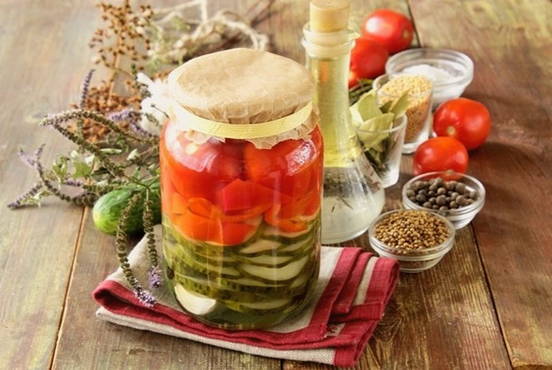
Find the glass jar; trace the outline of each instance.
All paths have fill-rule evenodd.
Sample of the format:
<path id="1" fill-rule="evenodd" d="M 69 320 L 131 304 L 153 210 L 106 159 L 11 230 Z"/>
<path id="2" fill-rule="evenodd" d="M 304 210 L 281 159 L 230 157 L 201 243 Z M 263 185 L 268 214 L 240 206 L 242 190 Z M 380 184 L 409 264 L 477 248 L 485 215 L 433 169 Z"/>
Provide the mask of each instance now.
<path id="1" fill-rule="evenodd" d="M 381 179 L 382 185 L 386 188 L 393 186 L 399 181 L 401 157 L 404 142 L 405 130 L 407 123 L 407 118 L 404 114 L 394 119 L 390 127 L 386 128 L 378 127 L 370 128 L 366 129 L 362 128 L 357 128 L 357 133 L 359 138 L 365 155 Z"/>
<path id="2" fill-rule="evenodd" d="M 282 119 L 279 115 L 262 114 L 262 123 L 251 119 L 239 118 L 250 122 L 245 124 L 219 123 L 237 133 L 232 138 L 221 136 L 220 129 L 214 137 L 190 129 L 191 123 L 174 115 L 164 126 L 161 134 L 160 149 L 163 228 L 163 251 L 166 263 L 167 280 L 181 306 L 198 320 L 211 325 L 228 329 L 251 329 L 271 326 L 298 312 L 306 305 L 318 277 L 320 249 L 320 216 L 323 156 L 322 139 L 314 114 L 309 113 L 307 122 L 288 132 L 282 132 L 271 138 L 236 138 L 236 136 L 255 136 L 256 122 L 266 126 L 269 119 Z M 290 69 L 308 74 L 300 65 L 288 59 L 264 52 L 240 49 L 234 49 L 194 59 L 195 66 L 185 67 L 177 73 L 197 73 L 197 63 L 233 62 L 233 74 L 219 74 L 217 82 L 230 103 L 219 111 L 230 117 L 237 104 L 242 104 L 240 111 L 260 113 L 264 108 L 249 109 L 247 99 L 239 89 L 246 83 L 232 87 L 238 80 L 259 75 L 259 68 L 286 76 Z M 252 85 L 246 94 L 260 94 L 255 89 L 265 89 L 274 100 L 280 84 L 287 83 L 286 78 L 269 83 Z M 285 84 L 292 94 L 310 93 L 310 88 L 294 92 L 292 82 Z M 203 77 L 206 84 L 213 77 L 208 75 Z M 242 126 L 247 132 L 235 131 Z M 289 104 L 290 98 L 279 101 Z M 242 57 L 250 63 L 241 64 Z"/>
<path id="3" fill-rule="evenodd" d="M 382 211 L 385 201 L 385 195 L 381 180 L 363 153 L 356 131 L 352 124 L 347 83 L 349 74 L 350 51 L 353 46 L 356 34 L 346 29 L 329 32 L 312 29 L 308 23 L 303 30 L 305 37 L 303 41 L 307 54 L 307 63 L 316 85 L 314 100 L 320 114 L 320 125 L 324 140 L 324 197 L 322 207 L 322 243 L 327 244 L 336 244 L 351 240 L 366 232 L 372 222 Z M 329 19 L 336 19 L 324 10 L 326 6 L 332 6 L 334 2 L 322 2 L 317 5 L 321 12 L 315 11 L 315 19 L 317 14 L 327 14 Z M 349 13 L 338 8 L 337 12 L 341 15 Z M 319 21 L 313 23 L 312 6 L 311 8 L 311 23 L 320 25 Z M 342 23 L 346 27 L 348 19 L 344 19 Z"/>

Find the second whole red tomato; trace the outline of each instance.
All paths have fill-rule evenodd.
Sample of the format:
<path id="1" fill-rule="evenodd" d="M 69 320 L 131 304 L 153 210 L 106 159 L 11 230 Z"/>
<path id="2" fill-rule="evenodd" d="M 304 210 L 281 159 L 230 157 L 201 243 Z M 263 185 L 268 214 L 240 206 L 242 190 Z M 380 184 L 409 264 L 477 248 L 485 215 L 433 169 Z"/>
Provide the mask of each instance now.
<path id="1" fill-rule="evenodd" d="M 351 75 L 354 75 L 355 80 L 362 79 L 372 79 L 385 73 L 385 65 L 389 56 L 389 54 L 385 48 L 376 42 L 371 40 L 361 38 L 356 40 L 356 43 L 351 53 L 351 61 L 350 65 Z M 349 85 L 354 85 L 356 81 L 353 83 L 349 79 Z"/>
<path id="2" fill-rule="evenodd" d="M 439 136 L 448 136 L 456 138 L 464 144 L 468 150 L 475 149 L 484 143 L 489 134 L 491 126 L 491 119 L 490 114 L 486 107 L 481 103 L 467 98 L 457 98 L 445 102 L 439 106 L 435 113 L 433 126 L 435 133 Z"/>
<path id="3" fill-rule="evenodd" d="M 362 37 L 376 41 L 386 48 L 387 51 L 392 54 L 403 50 L 409 47 L 413 39 L 414 29 L 412 23 L 409 18 L 402 14 L 389 9 L 378 9 L 369 15 L 365 20 L 362 27 Z"/>
<path id="4" fill-rule="evenodd" d="M 452 170 L 456 172 L 463 173 L 467 170 L 468 164 L 468 152 L 464 145 L 459 141 L 450 137 L 436 137 L 428 140 L 421 144 L 417 149 L 414 155 L 414 174 L 417 175 L 424 173 L 436 171 L 443 171 Z"/>

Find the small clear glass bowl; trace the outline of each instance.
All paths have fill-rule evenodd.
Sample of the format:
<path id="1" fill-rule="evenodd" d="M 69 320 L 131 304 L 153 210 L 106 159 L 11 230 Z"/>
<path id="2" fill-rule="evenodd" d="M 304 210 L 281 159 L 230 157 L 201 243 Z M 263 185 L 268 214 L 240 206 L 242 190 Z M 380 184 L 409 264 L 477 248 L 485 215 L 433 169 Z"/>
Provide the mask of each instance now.
<path id="1" fill-rule="evenodd" d="M 387 74 L 394 75 L 405 73 L 413 74 L 409 71 L 404 71 L 406 68 L 418 65 L 427 65 L 444 70 L 452 76 L 450 80 L 440 83 L 433 82 L 433 106 L 434 108 L 445 101 L 456 98 L 462 95 L 467 86 L 472 82 L 474 73 L 474 62 L 465 54 L 457 51 L 446 49 L 420 48 L 416 48 L 399 52 L 388 59 L 385 69 Z M 431 81 L 431 76 L 427 76 Z"/>
<path id="2" fill-rule="evenodd" d="M 433 105 L 433 90 L 427 92 L 416 94 L 408 93 L 409 98 L 419 102 L 409 106 L 406 111 L 408 121 L 407 123 L 402 151 L 403 154 L 409 154 L 414 153 L 419 145 L 428 139 L 433 123 L 432 107 Z M 376 91 L 378 100 L 378 104 L 383 104 L 390 100 L 396 100 L 403 94 L 388 94 L 382 91 L 382 88 L 392 79 L 398 75 L 393 76 L 388 74 L 384 74 L 376 78 L 373 82 L 373 87 Z M 407 75 L 416 76 L 413 73 Z"/>
<path id="3" fill-rule="evenodd" d="M 382 181 L 382 185 L 386 188 L 392 186 L 398 182 L 400 171 L 401 156 L 404 143 L 405 131 L 407 123 L 407 116 L 403 115 L 396 118 L 391 128 L 383 130 L 366 130 L 358 128 L 357 132 L 361 145 L 363 151 L 374 169 L 380 177 Z M 384 146 L 384 151 L 381 156 L 381 161 L 379 161 L 373 156 L 380 153 L 374 148 Z M 377 144 L 370 147 L 366 146 L 368 141 L 377 139 Z M 372 152 L 376 150 L 376 154 Z"/>
<path id="4" fill-rule="evenodd" d="M 401 272 L 412 273 L 418 273 L 431 268 L 438 264 L 445 255 L 451 250 L 454 245 L 455 237 L 455 229 L 451 222 L 444 217 L 434 212 L 427 211 L 445 222 L 450 233 L 444 243 L 434 246 L 434 247 L 417 250 L 411 250 L 406 254 L 400 249 L 390 247 L 375 237 L 375 229 L 378 223 L 390 215 L 405 210 L 399 209 L 384 213 L 374 220 L 369 229 L 369 241 L 371 246 L 381 257 L 385 257 L 397 260 L 399 264 Z"/>
<path id="5" fill-rule="evenodd" d="M 483 207 L 485 203 L 486 190 L 482 183 L 474 177 L 464 174 L 451 171 L 439 171 L 421 174 L 409 180 L 402 188 L 402 200 L 404 208 L 416 210 L 423 210 L 435 212 L 447 218 L 453 224 L 456 229 L 460 229 L 470 223 Z M 427 181 L 437 177 L 441 177 L 445 180 L 454 180 L 465 184 L 468 189 L 474 191 L 478 194 L 478 198 L 470 205 L 445 211 L 439 211 L 421 206 L 407 198 L 407 191 L 414 182 L 422 180 Z"/>

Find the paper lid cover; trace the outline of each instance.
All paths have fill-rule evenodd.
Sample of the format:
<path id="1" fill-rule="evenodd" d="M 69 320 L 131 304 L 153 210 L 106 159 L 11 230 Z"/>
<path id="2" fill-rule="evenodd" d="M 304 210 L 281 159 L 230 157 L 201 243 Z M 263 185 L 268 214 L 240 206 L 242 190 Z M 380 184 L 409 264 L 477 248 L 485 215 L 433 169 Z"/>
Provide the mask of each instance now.
<path id="1" fill-rule="evenodd" d="M 287 116 L 306 106 L 312 100 L 313 86 L 310 74 L 305 67 L 288 58 L 260 50 L 238 48 L 208 54 L 191 60 L 176 69 L 169 75 L 168 80 L 170 94 L 179 105 L 200 117 L 219 122 L 241 124 L 250 124 L 261 123 Z"/>

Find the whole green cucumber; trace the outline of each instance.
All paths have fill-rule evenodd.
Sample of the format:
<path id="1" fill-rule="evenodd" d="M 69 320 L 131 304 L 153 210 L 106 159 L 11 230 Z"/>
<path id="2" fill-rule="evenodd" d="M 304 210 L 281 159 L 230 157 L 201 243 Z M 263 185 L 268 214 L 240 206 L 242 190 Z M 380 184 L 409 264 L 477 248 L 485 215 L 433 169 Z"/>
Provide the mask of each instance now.
<path id="1" fill-rule="evenodd" d="M 145 201 L 145 188 L 134 185 L 129 185 L 105 194 L 97 200 L 93 208 L 92 213 L 95 226 L 102 232 L 113 235 L 116 233 L 117 228 L 122 212 L 134 194 L 141 192 Z M 141 201 L 131 212 L 125 231 L 129 234 L 134 234 L 143 231 L 143 213 L 144 205 Z M 160 188 L 158 180 L 150 186 L 151 192 L 152 208 L 154 219 L 154 224 L 159 223 L 161 219 L 161 211 Z"/>

